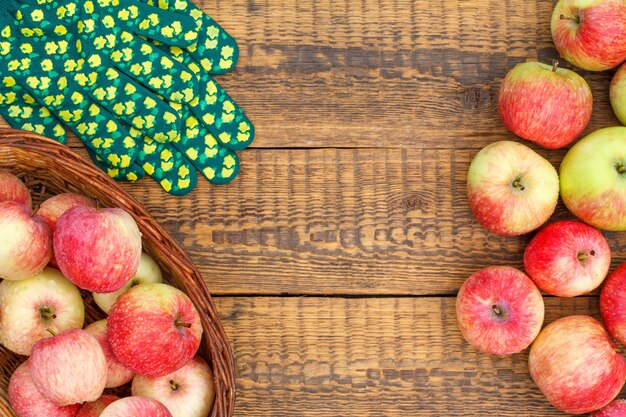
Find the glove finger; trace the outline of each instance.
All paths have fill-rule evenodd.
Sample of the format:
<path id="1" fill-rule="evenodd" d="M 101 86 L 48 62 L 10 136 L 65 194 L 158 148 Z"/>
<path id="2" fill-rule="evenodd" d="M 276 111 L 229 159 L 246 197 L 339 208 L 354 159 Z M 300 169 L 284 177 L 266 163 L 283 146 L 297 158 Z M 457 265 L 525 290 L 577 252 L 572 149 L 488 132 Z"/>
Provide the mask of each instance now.
<path id="1" fill-rule="evenodd" d="M 88 148 L 85 149 L 96 166 L 106 173 L 112 178 L 117 181 L 124 182 L 135 182 L 145 177 L 146 173 L 140 166 L 133 162 L 128 168 L 115 168 L 106 163 L 96 154 Z"/>
<path id="2" fill-rule="evenodd" d="M 66 133 L 61 122 L 51 114 L 49 110 L 38 103 L 31 96 L 27 94 L 17 85 L 11 88 L 6 87 L 4 84 L 0 83 L 0 114 L 13 128 L 20 129 L 40 134 L 63 144 L 67 142 Z"/>
<path id="3" fill-rule="evenodd" d="M 200 81 L 199 86 L 198 98 L 189 103 L 192 112 L 204 123 L 207 128 L 224 147 L 234 150 L 241 150 L 246 148 L 252 143 L 255 133 L 254 126 L 241 108 L 213 78 L 196 63 L 188 52 L 176 47 L 169 47 L 162 45 L 155 45 L 155 47 L 169 50 L 173 58 L 185 64 L 198 76 Z"/>
<path id="4" fill-rule="evenodd" d="M 222 74 L 231 71 L 235 66 L 238 60 L 239 54 L 239 49 L 234 38 L 228 34 L 225 30 L 210 17 L 190 1 L 186 0 L 141 0 L 149 4 L 181 14 L 189 16 L 195 20 L 197 25 L 198 37 L 194 45 L 187 48 L 198 62 L 200 62 L 204 69 L 212 74 Z"/>
<path id="5" fill-rule="evenodd" d="M 197 79 L 187 66 L 170 58 L 164 52 L 127 32 L 123 32 L 120 36 L 120 42 L 116 45 L 116 49 L 110 52 L 111 62 L 130 77 L 135 79 L 151 90 L 173 102 L 184 103 L 191 101 L 196 95 L 198 87 Z M 83 54 L 89 59 L 94 56 L 83 44 Z"/>
<path id="6" fill-rule="evenodd" d="M 172 107 L 178 111 L 181 116 L 185 121 L 185 126 L 180 139 L 171 143 L 172 145 L 188 158 L 188 159 L 203 175 L 209 182 L 216 184 L 224 184 L 233 180 L 239 174 L 240 164 L 237 155 L 232 151 L 220 145 L 219 143 L 193 115 L 188 107 L 171 103 Z"/>

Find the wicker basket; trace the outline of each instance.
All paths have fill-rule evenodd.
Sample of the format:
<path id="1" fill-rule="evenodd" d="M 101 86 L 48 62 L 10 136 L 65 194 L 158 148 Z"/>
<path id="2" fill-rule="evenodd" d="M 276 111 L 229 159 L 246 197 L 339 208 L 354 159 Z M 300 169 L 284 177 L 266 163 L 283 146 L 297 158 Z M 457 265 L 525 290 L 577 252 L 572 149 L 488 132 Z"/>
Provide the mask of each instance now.
<path id="1" fill-rule="evenodd" d="M 186 255 L 167 232 L 160 226 L 144 208 L 104 173 L 65 146 L 35 134 L 14 129 L 0 129 L 0 169 L 7 169 L 22 178 L 32 191 L 34 203 L 39 203 L 48 196 L 64 192 L 76 192 L 95 198 L 104 206 L 123 208 L 134 217 L 143 236 L 144 250 L 152 256 L 162 269 L 165 278 L 173 285 L 187 293 L 201 314 L 204 331 L 203 339 L 199 354 L 210 363 L 215 375 L 216 398 L 211 417 L 229 417 L 233 415 L 235 393 L 233 355 L 216 309 L 199 272 Z M 13 371 L 25 358 L 0 347 L 0 415 L 15 417 L 8 404 L 7 394 L 8 382 Z M 83 292 L 86 308 L 86 322 L 92 322 L 106 317 L 97 307 L 88 293 Z"/>

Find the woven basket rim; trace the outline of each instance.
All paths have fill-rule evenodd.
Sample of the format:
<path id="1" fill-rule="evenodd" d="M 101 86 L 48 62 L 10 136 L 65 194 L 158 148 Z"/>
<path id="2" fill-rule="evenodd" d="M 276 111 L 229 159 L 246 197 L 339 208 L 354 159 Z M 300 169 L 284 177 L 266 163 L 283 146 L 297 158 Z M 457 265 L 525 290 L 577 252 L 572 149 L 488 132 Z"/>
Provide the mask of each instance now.
<path id="1" fill-rule="evenodd" d="M 171 277 L 189 296 L 200 313 L 204 330 L 202 350 L 206 359 L 210 359 L 215 377 L 216 389 L 216 397 L 211 417 L 231 417 L 234 412 L 235 391 L 234 368 L 234 360 L 232 350 L 220 321 L 219 315 L 204 281 L 199 271 L 187 255 L 168 232 L 154 219 L 142 205 L 104 172 L 65 145 L 37 134 L 16 129 L 0 128 L 0 168 L 10 168 L 13 163 L 16 169 L 53 169 L 65 172 L 68 178 L 61 179 L 91 197 L 101 195 L 103 203 L 124 209 L 133 216 L 142 233 L 144 246 L 154 247 L 152 252 L 157 252 L 161 263 L 166 262 L 176 274 Z M 29 154 L 28 159 L 17 155 Z M 57 175 L 51 171 L 49 175 Z"/>

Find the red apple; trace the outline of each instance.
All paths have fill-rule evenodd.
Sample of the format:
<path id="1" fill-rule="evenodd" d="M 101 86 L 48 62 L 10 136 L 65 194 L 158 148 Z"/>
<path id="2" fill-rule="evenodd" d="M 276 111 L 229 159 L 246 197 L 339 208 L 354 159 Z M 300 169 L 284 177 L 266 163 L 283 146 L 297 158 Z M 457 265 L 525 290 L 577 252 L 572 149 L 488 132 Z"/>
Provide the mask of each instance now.
<path id="1" fill-rule="evenodd" d="M 31 373 L 34 384 L 45 397 L 59 405 L 65 405 L 95 401 L 101 396 L 105 388 L 107 377 L 107 365 L 105 356 L 99 343 L 93 336 L 83 330 L 73 329 L 61 333 L 53 337 L 40 340 L 33 347 L 30 359 Z"/>
<path id="2" fill-rule="evenodd" d="M 622 0 L 560 0 L 555 7 L 552 15 L 551 24 L 552 37 L 557 50 L 566 60 L 582 69 L 593 71 L 601 71 L 615 67 L 626 59 L 626 3 Z"/>
<path id="3" fill-rule="evenodd" d="M 591 414 L 591 417 L 626 417 L 626 400 L 615 400 L 605 407 Z"/>
<path id="4" fill-rule="evenodd" d="M 54 234 L 56 223 L 59 217 L 71 208 L 78 206 L 91 207 L 96 207 L 95 201 L 83 195 L 72 193 L 64 193 L 53 196 L 42 203 L 37 211 L 37 215 L 44 220 Z M 53 266 L 57 266 L 54 251 L 49 263 Z"/>
<path id="5" fill-rule="evenodd" d="M 134 396 L 121 399 L 109 405 L 100 415 L 100 417 L 172 417 L 172 416 L 165 406 L 156 400 L 146 397 Z"/>
<path id="6" fill-rule="evenodd" d="M 142 249 L 141 234 L 133 218 L 122 209 L 114 208 L 95 209 L 90 207 L 78 206 L 68 210 L 58 219 L 54 236 L 54 248 L 58 265 L 64 275 L 82 289 L 97 292 L 112 292 L 120 289 L 137 271 Z"/>
<path id="7" fill-rule="evenodd" d="M 179 369 L 194 357 L 199 347 L 203 330 L 198 312 L 189 298 L 181 291 L 164 283 L 138 284 L 119 297 L 109 313 L 107 335 L 114 354 L 123 365 L 138 374 L 151 377 L 158 377 L 166 375 Z"/>
<path id="8" fill-rule="evenodd" d="M 18 417 L 74 417 L 81 404 L 74 404 L 65 406 L 61 406 L 54 403 L 45 398 L 36 388 L 31 377 L 29 361 L 26 361 L 17 368 L 11 377 L 9 383 L 8 395 L 10 404 L 14 411 Z"/>
<path id="9" fill-rule="evenodd" d="M 170 374 L 157 378 L 151 378 L 137 375 L 132 381 L 132 395 L 149 397 L 160 401 L 170 411 L 173 417 L 205 417 L 209 415 L 214 401 L 215 391 L 213 371 L 201 357 L 197 356 L 181 368 Z"/>
<path id="10" fill-rule="evenodd" d="M 548 149 L 557 149 L 569 145 L 585 130 L 592 113 L 592 95 L 590 87 L 584 79 L 573 71 L 557 67 L 557 61 L 551 66 L 536 62 L 527 62 L 516 66 L 506 76 L 500 88 L 498 100 L 499 114 L 506 127 L 516 135 L 534 142 Z"/>
<path id="11" fill-rule="evenodd" d="M 466 280 L 458 293 L 456 307 L 457 318 L 462 335 L 472 346 L 483 352 L 500 355 L 506 355 L 520 352 L 528 347 L 536 337 L 540 330 L 544 319 L 544 305 L 542 296 L 533 282 L 522 272 L 514 268 L 503 266 L 495 266 L 485 268 L 475 273 Z"/>
<path id="12" fill-rule="evenodd" d="M 610 335 L 622 344 L 626 344 L 626 262 L 619 266 L 610 274 L 603 287 L 600 298 L 600 308 L 603 321 Z"/>
<path id="13" fill-rule="evenodd" d="M 620 391 L 626 379 L 626 359 L 600 323 L 590 316 L 569 316 L 555 321 L 543 329 L 531 347 L 529 357 L 529 367 L 532 378 L 549 401 L 557 408 L 567 413 L 576 414 L 588 413 L 599 409 L 610 403 Z"/>
<path id="14" fill-rule="evenodd" d="M 468 173 L 468 194 L 470 206 L 478 222 L 488 230 L 497 234 L 513 236 L 527 233 L 539 227 L 546 222 L 555 210 L 559 193 L 559 180 L 555 168 L 545 159 L 523 144 L 509 141 L 503 141 L 490 144 L 478 152 L 471 163 Z"/>
<path id="15" fill-rule="evenodd" d="M 610 267 L 611 257 L 610 248 L 602 233 L 590 226 L 580 222 L 567 220 L 553 223 L 540 230 L 530 242 L 526 249 L 524 256 L 524 262 L 525 270 L 539 288 L 547 293 L 562 297 L 573 297 L 587 293 L 598 287 L 606 276 Z"/>
<path id="16" fill-rule="evenodd" d="M 83 404 L 78 411 L 75 417 L 99 417 L 106 407 L 116 401 L 120 399 L 113 395 L 103 395 L 96 401 Z"/>
<path id="17" fill-rule="evenodd" d="M 11 281 L 5 280 L 0 283 L 0 343 L 7 348 L 16 353 L 23 355 L 30 355 L 32 347 L 37 341 L 51 336 L 50 332 L 59 333 L 66 330 L 82 328 L 84 321 L 84 305 L 82 297 L 77 287 L 63 276 L 60 272 L 52 268 L 45 268 L 42 272 L 28 279 L 19 281 Z"/>
<path id="18" fill-rule="evenodd" d="M 5 170 L 0 170 L 0 201 L 13 201 L 32 208 L 32 202 L 30 192 L 23 182 L 16 176 Z"/>
<path id="19" fill-rule="evenodd" d="M 41 271 L 49 261 L 52 253 L 52 234 L 45 222 L 37 216 L 32 216 L 32 210 L 28 207 L 13 201 L 2 201 L 0 205 L 0 278 L 11 280 L 19 280 L 29 278 Z"/>
<path id="20" fill-rule="evenodd" d="M 106 388 L 115 388 L 123 385 L 131 381 L 134 375 L 133 371 L 126 368 L 119 362 L 113 353 L 106 335 L 107 331 L 107 320 L 105 319 L 93 323 L 86 327 L 85 331 L 89 333 L 97 339 L 105 355 L 107 362 L 107 377 Z"/>

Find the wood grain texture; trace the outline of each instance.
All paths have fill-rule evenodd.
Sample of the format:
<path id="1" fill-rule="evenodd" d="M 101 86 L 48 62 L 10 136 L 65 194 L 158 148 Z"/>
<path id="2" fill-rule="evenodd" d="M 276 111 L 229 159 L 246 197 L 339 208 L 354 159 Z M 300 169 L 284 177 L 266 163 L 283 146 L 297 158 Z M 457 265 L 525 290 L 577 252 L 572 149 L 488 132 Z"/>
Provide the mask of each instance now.
<path id="1" fill-rule="evenodd" d="M 458 329 L 454 312 L 455 298 L 384 298 L 380 299 L 300 298 L 217 298 L 224 326 L 232 341 L 235 353 L 238 396 L 235 415 L 332 417 L 341 416 L 479 416 L 487 415 L 528 417 L 564 415 L 551 406 L 532 382 L 527 367 L 527 351 L 508 357 L 498 357 L 477 352 L 463 340 Z M 573 299 L 546 298 L 546 323 L 570 314 L 598 314 L 597 299 L 584 297 Z"/>

